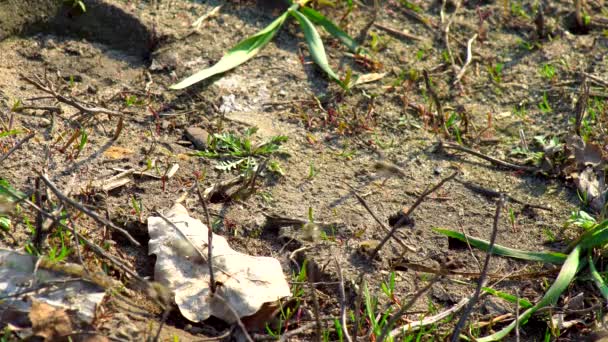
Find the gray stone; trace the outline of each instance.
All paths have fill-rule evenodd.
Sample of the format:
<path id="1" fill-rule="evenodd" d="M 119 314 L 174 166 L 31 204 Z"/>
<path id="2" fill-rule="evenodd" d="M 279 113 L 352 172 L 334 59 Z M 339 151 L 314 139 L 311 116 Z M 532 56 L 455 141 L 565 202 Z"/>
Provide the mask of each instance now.
<path id="1" fill-rule="evenodd" d="M 205 130 L 201 128 L 197 127 L 188 127 L 185 131 L 184 136 L 193 144 L 196 149 L 200 150 L 204 150 L 207 148 L 207 144 L 209 133 Z"/>

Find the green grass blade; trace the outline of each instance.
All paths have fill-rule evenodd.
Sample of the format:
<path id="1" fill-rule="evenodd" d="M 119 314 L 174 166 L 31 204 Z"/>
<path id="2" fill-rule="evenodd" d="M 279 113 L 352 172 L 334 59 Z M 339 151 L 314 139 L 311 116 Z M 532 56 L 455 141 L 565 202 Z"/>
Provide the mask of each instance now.
<path id="1" fill-rule="evenodd" d="M 524 298 L 519 298 L 513 295 L 487 287 L 482 287 L 483 291 L 490 294 L 503 299 L 507 301 L 515 304 L 515 303 L 519 302 L 519 306 L 524 309 L 532 308 L 533 304 L 531 302 Z"/>
<path id="2" fill-rule="evenodd" d="M 244 63 L 256 55 L 274 36 L 278 31 L 285 20 L 288 12 L 284 13 L 265 28 L 256 34 L 242 41 L 231 49 L 214 65 L 206 69 L 199 71 L 176 84 L 170 86 L 171 89 L 183 89 L 214 75 L 225 72 L 238 66 Z"/>
<path id="3" fill-rule="evenodd" d="M 608 301 L 608 287 L 605 282 L 604 280 L 597 270 L 593 261 L 591 251 L 589 251 L 588 254 L 588 260 L 590 273 L 595 284 L 598 288 L 603 297 Z"/>
<path id="4" fill-rule="evenodd" d="M 531 261 L 538 261 L 546 263 L 561 264 L 566 260 L 566 255 L 562 253 L 552 252 L 540 252 L 526 251 L 514 249 L 495 244 L 493 248 L 493 254 L 508 257 Z M 468 242 L 472 246 L 482 250 L 487 251 L 489 247 L 489 242 L 485 240 L 476 238 L 454 231 L 446 229 L 434 228 L 433 230 L 443 235 L 465 242 Z"/>
<path id="5" fill-rule="evenodd" d="M 289 13 L 297 19 L 303 31 L 312 58 L 318 66 L 322 69 L 332 78 L 342 85 L 342 83 L 338 77 L 334 72 L 329 65 L 323 44 L 323 43 L 318 33 L 309 19 L 297 10 L 290 10 Z"/>
<path id="6" fill-rule="evenodd" d="M 580 246 L 576 246 L 568 256 L 563 265 L 555 281 L 547 291 L 541 300 L 535 305 L 521 314 L 518 319 L 494 334 L 485 337 L 479 338 L 475 341 L 482 342 L 487 342 L 503 340 L 515 327 L 517 322 L 521 325 L 525 324 L 530 317 L 539 309 L 546 306 L 555 304 L 564 290 L 566 290 L 574 278 L 579 267 L 581 250 L 582 250 Z"/>
<path id="7" fill-rule="evenodd" d="M 341 29 L 335 24 L 320 13 L 311 8 L 307 7 L 303 7 L 298 10 L 303 14 L 313 23 L 322 27 L 330 34 L 339 40 L 351 51 L 355 54 L 359 48 L 359 46 L 357 42 L 345 32 Z"/>

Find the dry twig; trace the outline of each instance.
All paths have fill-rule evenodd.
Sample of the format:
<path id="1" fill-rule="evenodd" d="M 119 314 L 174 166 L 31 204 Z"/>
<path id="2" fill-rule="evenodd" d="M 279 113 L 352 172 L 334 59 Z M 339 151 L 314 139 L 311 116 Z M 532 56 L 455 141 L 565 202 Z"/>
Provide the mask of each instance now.
<path id="1" fill-rule="evenodd" d="M 446 149 L 451 149 L 460 151 L 465 152 L 485 160 L 490 162 L 496 165 L 519 171 L 532 172 L 539 172 L 540 170 L 535 167 L 514 164 L 501 160 L 485 155 L 482 153 L 468 148 L 460 145 L 448 142 L 440 142 L 440 147 Z"/>
<path id="2" fill-rule="evenodd" d="M 32 132 L 29 134 L 21 140 L 15 145 L 6 153 L 4 155 L 0 156 L 0 164 L 25 143 L 35 136 L 35 132 Z"/>
<path id="3" fill-rule="evenodd" d="M 108 227 L 120 233 L 126 237 L 131 243 L 137 246 L 140 246 L 140 243 L 136 240 L 125 230 L 117 226 L 110 221 L 103 218 L 85 207 L 81 204 L 70 198 L 62 193 L 52 181 L 45 175 L 39 173 L 40 178 L 55 195 L 62 201 L 79 210 L 100 224 Z"/>
<path id="4" fill-rule="evenodd" d="M 354 188 L 347 183 L 343 182 L 345 184 L 352 190 L 354 195 L 362 206 L 364 207 L 373 218 L 387 234 L 390 233 L 390 229 L 383 223 L 371 209 L 368 205 L 366 201 L 358 194 Z M 393 239 L 403 248 L 412 252 L 416 252 L 416 250 L 410 246 L 406 245 L 398 236 L 393 236 Z"/>
<path id="5" fill-rule="evenodd" d="M 492 254 L 497 234 L 500 215 L 504 202 L 504 197 L 501 196 L 497 202 L 490 242 L 483 268 L 475 291 L 472 297 L 454 329 L 451 338 L 451 342 L 457 342 L 460 338 L 460 332 L 467 320 L 469 315 L 477 301 L 481 293 L 481 289 L 485 284 L 490 261 Z"/>
<path id="6" fill-rule="evenodd" d="M 420 41 L 424 41 L 425 39 L 423 38 L 410 33 L 393 28 L 378 23 L 374 23 L 373 26 L 380 29 L 385 31 L 400 38 L 410 39 L 413 40 Z"/>
<path id="7" fill-rule="evenodd" d="M 408 210 L 393 226 L 389 233 L 387 234 L 370 255 L 370 260 L 374 259 L 380 250 L 396 232 L 400 225 L 404 223 L 410 216 L 417 207 L 423 202 L 426 197 L 438 189 L 444 184 L 455 177 L 459 173 L 456 171 L 447 177 L 443 179 L 438 183 L 430 189 L 422 193 L 416 201 Z"/>
<path id="8" fill-rule="evenodd" d="M 213 295 L 216 290 L 216 286 L 214 276 L 212 258 L 212 245 L 213 233 L 208 210 L 206 200 L 203 196 L 197 181 L 197 193 L 205 214 L 208 233 L 208 245 L 207 243 L 208 251 L 208 264 L 210 280 L 209 279 L 211 294 Z"/>

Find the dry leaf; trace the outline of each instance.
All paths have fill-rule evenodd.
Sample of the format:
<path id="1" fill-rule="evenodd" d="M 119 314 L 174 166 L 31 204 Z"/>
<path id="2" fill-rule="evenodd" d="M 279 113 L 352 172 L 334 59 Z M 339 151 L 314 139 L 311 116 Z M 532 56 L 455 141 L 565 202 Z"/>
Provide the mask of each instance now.
<path id="1" fill-rule="evenodd" d="M 47 341 L 52 341 L 69 334 L 72 332 L 72 324 L 65 310 L 57 308 L 45 303 L 34 299 L 32 302 L 31 310 L 29 316 L 32 324 L 32 328 L 35 335 L 43 337 Z"/>
<path id="2" fill-rule="evenodd" d="M 129 155 L 133 153 L 134 152 L 130 149 L 118 146 L 111 146 L 105 151 L 104 151 L 103 155 L 107 158 L 115 160 L 123 159 L 127 157 Z"/>
<path id="3" fill-rule="evenodd" d="M 176 204 L 165 216 L 176 225 L 203 254 L 201 257 L 196 250 L 179 232 L 160 217 L 148 217 L 149 243 L 149 253 L 157 256 L 155 267 L 155 280 L 165 285 L 174 293 L 175 301 L 184 317 L 194 322 L 199 322 L 207 319 L 212 315 L 228 322 L 235 322 L 235 317 L 224 301 L 241 317 L 250 316 L 258 312 L 264 303 L 269 303 L 290 295 L 290 290 L 278 260 L 270 257 L 255 257 L 232 250 L 224 237 L 213 234 L 213 257 L 214 275 L 216 283 L 222 285 L 217 287 L 217 293 L 222 299 L 211 295 L 209 287 L 209 269 L 205 261 L 207 253 L 207 228 L 200 220 L 190 217 L 182 205 Z"/>
<path id="4" fill-rule="evenodd" d="M 379 80 L 385 77 L 386 73 L 367 73 L 369 74 L 364 74 L 358 77 L 353 86 L 361 85 L 362 84 L 374 82 Z"/>
<path id="5" fill-rule="evenodd" d="M 34 272 L 37 258 L 31 256 L 0 248 L 0 298 L 4 298 L 0 303 L 0 312 L 9 311 L 27 316 L 31 310 L 33 300 L 43 302 L 59 309 L 65 309 L 76 312 L 72 318 L 90 324 L 94 319 L 96 307 L 101 301 L 105 295 L 105 291 L 96 285 L 85 281 L 71 281 L 61 284 L 61 282 L 73 278 L 72 275 L 41 268 Z M 61 285 L 47 285 L 47 291 L 32 292 L 24 301 L 22 296 L 14 295 L 28 289 L 28 284 L 44 285 L 50 282 L 56 282 Z M 70 264 L 65 264 L 67 268 Z"/>

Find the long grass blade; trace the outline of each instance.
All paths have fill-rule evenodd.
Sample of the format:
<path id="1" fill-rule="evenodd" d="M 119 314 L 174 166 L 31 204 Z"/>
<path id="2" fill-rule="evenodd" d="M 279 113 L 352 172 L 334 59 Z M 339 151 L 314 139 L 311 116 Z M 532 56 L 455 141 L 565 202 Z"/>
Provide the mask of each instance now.
<path id="1" fill-rule="evenodd" d="M 604 280 L 597 270 L 593 261 L 592 254 L 591 250 L 588 253 L 588 257 L 589 269 L 591 276 L 596 286 L 606 301 L 608 301 L 608 287 L 605 282 Z"/>
<path id="2" fill-rule="evenodd" d="M 298 10 L 303 14 L 313 23 L 324 28 L 327 32 L 336 38 L 351 51 L 356 54 L 359 50 L 359 46 L 357 42 L 339 27 L 320 13 L 311 8 L 307 7 L 302 7 Z"/>
<path id="3" fill-rule="evenodd" d="M 540 301 L 531 308 L 522 313 L 518 319 L 494 334 L 479 338 L 475 341 L 482 342 L 489 342 L 502 340 L 515 328 L 516 324 L 525 324 L 530 317 L 538 310 L 546 306 L 555 304 L 561 295 L 563 291 L 565 291 L 574 278 L 579 268 L 581 250 L 581 246 L 576 246 L 570 253 L 564 263 L 555 281 L 547 291 Z"/>
<path id="4" fill-rule="evenodd" d="M 314 26 L 308 18 L 297 10 L 290 10 L 289 13 L 297 19 L 303 31 L 312 58 L 318 66 L 341 85 L 343 85 L 339 78 L 331 68 L 327 59 L 326 53 L 321 39 Z"/>
<path id="5" fill-rule="evenodd" d="M 482 290 L 487 293 L 495 296 L 515 304 L 515 303 L 519 302 L 519 306 L 525 309 L 530 308 L 534 305 L 531 302 L 524 298 L 519 298 L 511 294 L 496 290 L 492 288 L 488 287 L 482 287 Z"/>
<path id="6" fill-rule="evenodd" d="M 199 71 L 176 84 L 170 86 L 171 89 L 183 89 L 217 74 L 225 72 L 238 66 L 244 63 L 255 56 L 274 36 L 278 31 L 285 20 L 288 12 L 286 12 L 276 19 L 270 24 L 258 33 L 242 41 L 231 49 L 214 65 L 206 69 Z"/>
<path id="7" fill-rule="evenodd" d="M 561 264 L 565 261 L 567 256 L 565 254 L 556 252 L 540 252 L 526 251 L 514 249 L 495 244 L 493 250 L 493 254 L 519 259 L 531 261 L 538 261 L 546 263 Z M 489 242 L 485 240 L 476 238 L 454 231 L 446 229 L 434 228 L 433 230 L 443 235 L 459 240 L 463 242 L 468 242 L 472 246 L 487 252 L 489 246 Z"/>

